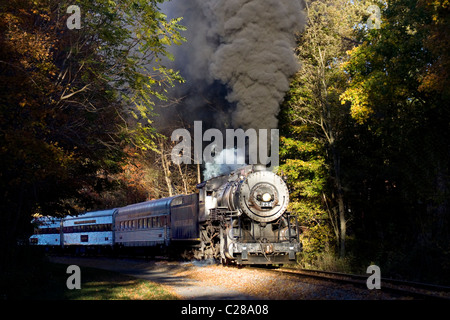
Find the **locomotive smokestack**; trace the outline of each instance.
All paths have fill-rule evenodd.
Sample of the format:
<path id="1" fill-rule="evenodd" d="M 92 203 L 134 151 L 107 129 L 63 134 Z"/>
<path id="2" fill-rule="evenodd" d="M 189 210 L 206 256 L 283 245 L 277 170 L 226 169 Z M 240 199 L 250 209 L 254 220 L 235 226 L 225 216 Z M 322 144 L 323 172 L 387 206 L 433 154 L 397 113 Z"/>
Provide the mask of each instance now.
<path id="1" fill-rule="evenodd" d="M 253 166 L 253 170 L 254 172 L 265 171 L 267 170 L 266 166 L 261 164 L 258 164 Z"/>

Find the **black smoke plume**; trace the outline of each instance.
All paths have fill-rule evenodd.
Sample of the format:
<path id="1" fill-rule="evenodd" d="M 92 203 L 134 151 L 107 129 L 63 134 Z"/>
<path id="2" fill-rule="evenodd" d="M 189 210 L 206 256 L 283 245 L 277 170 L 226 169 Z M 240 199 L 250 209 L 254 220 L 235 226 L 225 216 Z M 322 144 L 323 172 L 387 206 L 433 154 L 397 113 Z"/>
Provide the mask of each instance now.
<path id="1" fill-rule="evenodd" d="M 171 18 L 183 16 L 182 24 L 189 29 L 183 34 L 188 42 L 174 49 L 175 63 L 174 68 L 181 71 L 186 83 L 177 87 L 169 93 L 170 98 L 178 103 L 169 103 L 157 109 L 158 113 L 168 121 L 180 120 L 186 124 L 192 124 L 194 120 L 203 120 L 205 129 L 211 127 L 221 129 L 232 128 L 277 129 L 279 107 L 289 86 L 289 79 L 300 67 L 294 52 L 296 32 L 301 31 L 305 23 L 303 0 L 172 0 L 162 5 L 162 10 Z"/>

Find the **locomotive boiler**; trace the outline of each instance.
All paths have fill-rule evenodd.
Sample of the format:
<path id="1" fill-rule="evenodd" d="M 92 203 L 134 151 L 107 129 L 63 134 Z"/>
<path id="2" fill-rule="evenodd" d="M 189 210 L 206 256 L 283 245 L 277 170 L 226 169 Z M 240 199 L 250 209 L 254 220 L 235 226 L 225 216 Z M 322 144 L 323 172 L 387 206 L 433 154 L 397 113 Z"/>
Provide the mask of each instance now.
<path id="1" fill-rule="evenodd" d="M 289 201 L 289 194 L 287 186 L 280 176 L 266 170 L 265 166 L 252 165 L 241 168 L 227 175 L 208 180 L 199 185 L 199 222 L 201 226 L 201 239 L 205 247 L 210 250 L 214 248 L 214 258 L 220 258 L 222 262 L 235 262 L 239 264 L 282 264 L 295 260 L 296 253 L 300 251 L 301 247 L 298 237 L 296 221 L 286 211 Z M 211 255 L 211 251 L 205 253 Z"/>
<path id="2" fill-rule="evenodd" d="M 33 221 L 39 225 L 36 234 L 30 238 L 30 244 L 65 248 L 83 252 L 94 249 L 107 248 L 114 251 L 141 252 L 157 251 L 190 259 L 217 259 L 223 263 L 250 264 L 283 264 L 295 261 L 297 252 L 301 251 L 296 220 L 286 211 L 289 201 L 289 194 L 287 186 L 280 176 L 266 170 L 265 166 L 249 165 L 236 170 L 227 175 L 216 177 L 197 185 L 198 193 L 154 200 L 105 211 L 91 212 L 74 217 L 67 217 L 59 220 L 54 218 L 41 218 Z"/>

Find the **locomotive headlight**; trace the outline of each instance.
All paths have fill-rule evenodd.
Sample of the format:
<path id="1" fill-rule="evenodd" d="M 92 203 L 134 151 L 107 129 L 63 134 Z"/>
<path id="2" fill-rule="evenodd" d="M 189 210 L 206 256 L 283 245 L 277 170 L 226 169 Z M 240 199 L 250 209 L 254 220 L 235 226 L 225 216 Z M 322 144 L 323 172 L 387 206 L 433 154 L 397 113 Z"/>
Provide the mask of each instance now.
<path id="1" fill-rule="evenodd" d="M 267 193 L 265 193 L 262 195 L 262 199 L 264 202 L 268 202 L 272 200 L 272 198 L 271 194 Z"/>

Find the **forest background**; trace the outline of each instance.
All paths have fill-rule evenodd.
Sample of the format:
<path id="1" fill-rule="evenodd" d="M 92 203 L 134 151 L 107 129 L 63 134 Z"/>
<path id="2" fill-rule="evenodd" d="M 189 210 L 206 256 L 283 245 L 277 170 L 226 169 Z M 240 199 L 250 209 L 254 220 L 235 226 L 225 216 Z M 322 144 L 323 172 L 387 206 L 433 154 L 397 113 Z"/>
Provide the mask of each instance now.
<path id="1" fill-rule="evenodd" d="M 449 111 L 450 85 L 449 80 L 450 4 L 448 0 L 395 0 L 389 1 L 305 0 L 306 28 L 297 35 L 296 54 L 302 67 L 292 80 L 279 114 L 280 142 L 280 173 L 287 179 L 291 194 L 290 210 L 298 216 L 304 250 L 299 258 L 300 266 L 363 273 L 369 264 L 378 264 L 384 276 L 450 284 L 450 224 L 449 201 L 450 118 Z M 185 81 L 177 70 L 172 69 L 164 62 L 175 58 L 168 47 L 184 45 L 182 18 L 169 19 L 158 8 L 165 0 L 88 1 L 11 0 L 1 2 L 0 19 L 0 218 L 1 269 L 6 270 L 16 264 L 19 245 L 25 243 L 32 231 L 31 220 L 35 214 L 62 216 L 97 209 L 105 209 L 182 193 L 195 192 L 195 185 L 201 179 L 199 166 L 172 163 L 170 131 L 181 126 L 174 121 L 172 128 L 156 129 L 155 104 L 162 101 L 171 105 L 169 90 Z M 70 15 L 66 10 L 71 4 L 83 8 L 82 29 L 68 29 L 66 22 Z M 366 10 L 375 4 L 380 13 Z"/>

